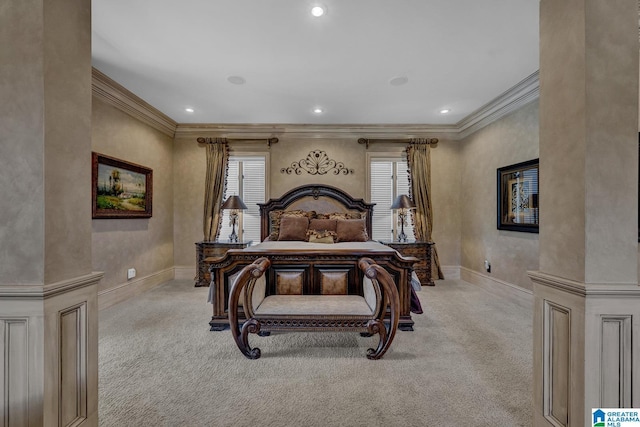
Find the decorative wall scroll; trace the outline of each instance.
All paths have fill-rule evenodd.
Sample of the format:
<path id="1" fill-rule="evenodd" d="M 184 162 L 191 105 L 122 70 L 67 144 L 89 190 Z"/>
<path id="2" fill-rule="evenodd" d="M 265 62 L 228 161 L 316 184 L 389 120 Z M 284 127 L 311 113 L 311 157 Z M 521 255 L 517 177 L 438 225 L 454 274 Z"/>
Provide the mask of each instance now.
<path id="1" fill-rule="evenodd" d="M 300 176 L 304 170 L 309 174 L 314 175 L 324 175 L 331 171 L 334 175 L 345 174 L 343 175 L 353 174 L 354 170 L 346 167 L 342 162 L 337 162 L 334 160 L 329 158 L 325 151 L 319 150 L 313 150 L 308 154 L 306 158 L 292 163 L 289 167 L 281 169 L 281 173 L 285 173 L 290 174 L 294 173 Z"/>
<path id="2" fill-rule="evenodd" d="M 539 227 L 539 193 L 538 189 L 539 159 L 524 162 L 497 169 L 498 213 L 497 229 L 538 233 Z"/>

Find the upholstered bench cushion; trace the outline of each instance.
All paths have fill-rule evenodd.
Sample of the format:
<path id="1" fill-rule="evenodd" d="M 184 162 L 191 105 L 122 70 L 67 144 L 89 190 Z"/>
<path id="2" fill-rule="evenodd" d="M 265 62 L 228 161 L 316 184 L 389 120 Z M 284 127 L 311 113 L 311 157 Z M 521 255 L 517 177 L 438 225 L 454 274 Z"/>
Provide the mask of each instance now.
<path id="1" fill-rule="evenodd" d="M 363 297 L 355 295 L 272 295 L 265 298 L 259 306 L 254 310 L 256 317 L 268 315 L 288 315 L 292 316 L 301 315 L 317 316 L 325 315 L 372 316 L 373 314 L 371 309 Z"/>

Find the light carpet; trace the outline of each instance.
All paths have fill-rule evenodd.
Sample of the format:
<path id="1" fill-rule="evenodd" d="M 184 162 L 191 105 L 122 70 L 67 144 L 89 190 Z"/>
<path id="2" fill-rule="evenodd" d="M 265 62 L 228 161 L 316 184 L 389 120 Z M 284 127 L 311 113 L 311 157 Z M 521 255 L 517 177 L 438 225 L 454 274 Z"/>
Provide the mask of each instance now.
<path id="1" fill-rule="evenodd" d="M 436 287 L 423 287 L 418 294 L 424 310 L 422 315 L 414 315 L 414 332 L 398 331 L 390 349 L 380 361 L 366 360 L 366 349 L 377 344 L 377 337 L 363 338 L 357 333 L 285 333 L 262 337 L 251 335 L 250 344 L 261 348 L 263 356 L 257 360 L 247 360 L 237 348 L 229 331 L 209 332 L 211 306 L 206 301 L 208 288 L 193 288 L 193 281 L 175 280 L 100 312 L 99 341 L 99 418 L 101 426 L 401 426 L 530 426 L 532 417 L 532 311 L 530 302 L 508 300 L 460 280 L 438 281 Z"/>

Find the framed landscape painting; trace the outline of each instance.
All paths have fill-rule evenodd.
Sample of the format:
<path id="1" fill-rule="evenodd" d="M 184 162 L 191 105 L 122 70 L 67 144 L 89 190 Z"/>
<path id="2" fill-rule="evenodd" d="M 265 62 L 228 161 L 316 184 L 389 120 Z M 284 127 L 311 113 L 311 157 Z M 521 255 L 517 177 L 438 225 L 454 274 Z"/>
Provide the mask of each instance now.
<path id="1" fill-rule="evenodd" d="M 93 219 L 112 218 L 148 218 L 152 216 L 152 169 L 97 153 L 93 152 L 92 157 L 92 215 Z"/>
<path id="2" fill-rule="evenodd" d="M 505 230 L 539 233 L 539 207 L 538 203 L 539 197 L 538 181 L 539 167 L 539 159 L 532 160 L 508 166 L 497 169 L 498 214 L 497 229 Z"/>

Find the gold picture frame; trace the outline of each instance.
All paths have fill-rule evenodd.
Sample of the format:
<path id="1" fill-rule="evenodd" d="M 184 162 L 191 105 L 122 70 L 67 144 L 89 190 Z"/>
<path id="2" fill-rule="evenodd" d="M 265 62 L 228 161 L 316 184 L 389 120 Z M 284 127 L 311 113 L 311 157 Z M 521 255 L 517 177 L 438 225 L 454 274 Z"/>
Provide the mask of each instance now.
<path id="1" fill-rule="evenodd" d="M 152 169 L 101 154 L 92 152 L 92 219 L 134 218 L 152 218 L 152 198 L 153 194 L 152 181 Z"/>

